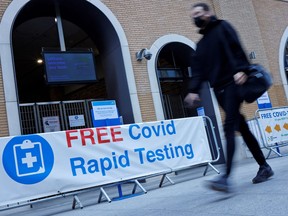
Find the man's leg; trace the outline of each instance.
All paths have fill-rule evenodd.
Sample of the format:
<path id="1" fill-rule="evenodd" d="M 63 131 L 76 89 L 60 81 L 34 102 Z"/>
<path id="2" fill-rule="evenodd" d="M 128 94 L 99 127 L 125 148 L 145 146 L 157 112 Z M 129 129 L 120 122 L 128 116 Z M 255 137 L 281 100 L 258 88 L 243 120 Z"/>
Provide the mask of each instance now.
<path id="1" fill-rule="evenodd" d="M 224 123 L 224 129 L 226 141 L 226 173 L 227 177 L 229 176 L 231 172 L 233 159 L 235 151 L 235 129 L 234 131 L 235 126 L 234 121 L 235 123 L 235 119 L 234 117 L 230 118 L 226 113 L 225 125 Z"/>
<path id="2" fill-rule="evenodd" d="M 240 113 L 239 112 L 240 105 L 240 101 L 237 96 L 236 91 L 237 93 L 236 87 L 234 83 L 232 83 L 220 91 L 216 91 L 215 93 L 219 104 L 223 109 L 225 113 L 224 130 L 226 141 L 226 173 L 218 178 L 214 180 L 210 181 L 209 187 L 213 189 L 218 191 L 229 192 L 231 189 L 228 182 L 228 178 L 231 172 L 233 159 L 235 150 L 235 131 L 238 127 Z"/>
<path id="3" fill-rule="evenodd" d="M 237 91 L 236 86 L 235 84 L 231 84 L 227 86 L 220 92 L 217 92 L 216 96 L 218 101 L 218 102 L 224 111 L 225 113 L 224 130 L 226 141 L 226 174 L 227 178 L 229 176 L 231 172 L 233 159 L 235 151 L 235 132 L 238 128 L 240 113 L 239 111 L 241 102 L 240 101 L 237 96 Z"/>
<path id="4" fill-rule="evenodd" d="M 274 173 L 270 166 L 267 163 L 264 155 L 255 137 L 251 132 L 245 120 L 244 116 L 240 115 L 240 121 L 239 130 L 248 148 L 252 154 L 254 158 L 259 165 L 259 170 L 256 176 L 256 177 L 253 178 L 252 182 L 255 183 L 260 183 L 265 181 L 270 177 L 274 175 Z"/>

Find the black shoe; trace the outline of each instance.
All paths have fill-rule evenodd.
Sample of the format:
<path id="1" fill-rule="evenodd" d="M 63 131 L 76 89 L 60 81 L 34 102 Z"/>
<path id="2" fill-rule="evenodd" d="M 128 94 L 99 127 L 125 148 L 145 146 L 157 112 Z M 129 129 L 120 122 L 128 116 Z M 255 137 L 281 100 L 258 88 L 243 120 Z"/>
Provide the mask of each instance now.
<path id="1" fill-rule="evenodd" d="M 253 178 L 252 182 L 255 184 L 260 183 L 265 181 L 270 177 L 274 175 L 274 173 L 270 166 L 268 165 L 261 165 L 257 173 L 256 177 Z"/>
<path id="2" fill-rule="evenodd" d="M 221 177 L 214 180 L 207 181 L 207 186 L 211 189 L 216 191 L 225 192 L 227 193 L 231 191 L 230 185 L 228 184 L 228 180 L 226 176 L 221 176 Z"/>

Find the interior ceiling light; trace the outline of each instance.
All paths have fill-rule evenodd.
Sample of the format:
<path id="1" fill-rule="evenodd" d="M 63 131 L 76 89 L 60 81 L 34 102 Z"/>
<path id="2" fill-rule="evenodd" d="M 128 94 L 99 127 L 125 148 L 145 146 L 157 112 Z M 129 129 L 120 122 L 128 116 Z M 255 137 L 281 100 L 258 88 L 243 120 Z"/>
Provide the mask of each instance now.
<path id="1" fill-rule="evenodd" d="M 37 63 L 40 64 L 44 63 L 43 62 L 43 60 L 41 59 L 37 59 Z"/>

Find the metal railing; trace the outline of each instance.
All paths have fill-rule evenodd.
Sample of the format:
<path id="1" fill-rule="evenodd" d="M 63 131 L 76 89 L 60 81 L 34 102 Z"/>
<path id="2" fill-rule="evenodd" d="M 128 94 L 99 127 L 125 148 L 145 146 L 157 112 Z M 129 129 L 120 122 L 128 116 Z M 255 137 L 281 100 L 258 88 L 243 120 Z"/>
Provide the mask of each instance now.
<path id="1" fill-rule="evenodd" d="M 271 153 L 275 153 L 279 157 L 288 155 L 280 152 L 280 148 L 288 145 L 288 107 L 277 107 L 273 108 L 263 109 L 256 110 L 254 118 L 247 121 L 247 123 L 252 133 L 255 137 L 259 143 L 260 147 L 269 150 L 268 154 L 266 158 L 270 157 Z"/>
<path id="2" fill-rule="evenodd" d="M 74 129 L 78 129 L 92 127 L 91 110 L 91 102 L 96 100 L 90 99 L 88 100 L 60 101 L 47 102 L 35 103 L 27 103 L 18 105 L 20 108 L 21 135 L 29 134 L 58 131 Z M 49 121 L 53 121 L 53 125 L 49 125 Z M 75 123 L 76 121 L 78 117 L 78 123 Z"/>

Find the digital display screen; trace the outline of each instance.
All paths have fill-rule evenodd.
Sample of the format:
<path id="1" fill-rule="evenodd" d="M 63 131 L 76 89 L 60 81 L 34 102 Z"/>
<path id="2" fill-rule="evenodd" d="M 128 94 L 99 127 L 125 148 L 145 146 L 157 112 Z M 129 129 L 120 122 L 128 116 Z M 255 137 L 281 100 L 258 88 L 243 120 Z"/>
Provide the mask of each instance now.
<path id="1" fill-rule="evenodd" d="M 43 52 L 46 76 L 46 80 L 48 84 L 59 84 L 80 83 L 85 83 L 98 81 L 97 80 L 96 72 L 93 52 Z"/>

